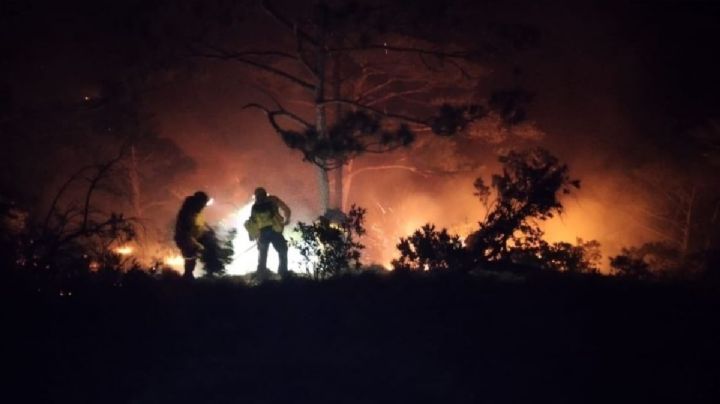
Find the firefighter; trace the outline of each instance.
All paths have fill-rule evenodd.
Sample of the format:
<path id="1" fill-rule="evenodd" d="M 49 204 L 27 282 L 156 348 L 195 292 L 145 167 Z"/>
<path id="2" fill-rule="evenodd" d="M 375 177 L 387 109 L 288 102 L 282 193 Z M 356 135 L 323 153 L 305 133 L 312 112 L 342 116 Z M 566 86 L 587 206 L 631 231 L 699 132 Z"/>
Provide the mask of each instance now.
<path id="1" fill-rule="evenodd" d="M 257 240 L 258 252 L 259 252 L 257 274 L 267 274 L 268 270 L 266 266 L 269 246 L 271 243 L 277 252 L 279 257 L 279 263 L 278 274 L 283 277 L 288 276 L 287 259 L 288 246 L 286 240 L 283 236 L 282 232 L 285 225 L 289 224 L 291 215 L 291 210 L 282 200 L 275 196 L 268 195 L 266 190 L 261 187 L 257 187 L 254 192 L 255 202 L 251 209 L 251 216 L 245 223 L 245 227 L 249 235 L 251 240 Z M 282 209 L 282 215 L 279 213 Z"/>
<path id="2" fill-rule="evenodd" d="M 184 278 L 193 279 L 193 272 L 198 258 L 206 248 L 201 241 L 211 229 L 205 223 L 202 213 L 202 211 L 208 203 L 210 199 L 205 192 L 199 191 L 185 199 L 177 216 L 175 231 L 175 241 L 178 247 L 181 251 L 184 259 Z"/>

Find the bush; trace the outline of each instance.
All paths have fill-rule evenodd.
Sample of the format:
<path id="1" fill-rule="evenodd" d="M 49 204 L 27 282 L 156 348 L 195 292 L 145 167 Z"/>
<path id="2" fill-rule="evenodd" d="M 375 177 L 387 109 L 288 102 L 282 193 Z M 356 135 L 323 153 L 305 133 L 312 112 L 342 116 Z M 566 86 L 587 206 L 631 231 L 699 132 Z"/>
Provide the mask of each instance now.
<path id="1" fill-rule="evenodd" d="M 640 279 L 657 278 L 691 278 L 702 272 L 706 264 L 706 254 L 683 255 L 679 249 L 667 242 L 649 242 L 636 247 L 623 248 L 620 255 L 610 258 L 611 266 L 617 275 Z"/>
<path id="2" fill-rule="evenodd" d="M 401 255 L 398 260 L 393 260 L 392 265 L 395 270 L 420 271 L 456 270 L 465 267 L 467 263 L 467 255 L 461 241 L 457 235 L 450 235 L 445 228 L 439 231 L 431 224 L 427 224 L 407 238 L 401 238 L 397 247 Z"/>
<path id="3" fill-rule="evenodd" d="M 237 233 L 235 229 L 229 231 L 227 236 L 223 238 L 219 238 L 215 232 L 211 230 L 204 233 L 199 241 L 205 248 L 200 256 L 200 260 L 203 264 L 204 271 L 209 276 L 216 276 L 225 274 L 225 266 L 231 263 L 234 252 L 232 242 Z"/>
<path id="4" fill-rule="evenodd" d="M 365 247 L 356 240 L 366 232 L 363 226 L 366 210 L 353 205 L 347 215 L 338 219 L 332 220 L 325 216 L 321 216 L 314 222 L 310 224 L 299 222 L 294 230 L 300 233 L 300 239 L 291 242 L 294 247 L 298 248 L 303 259 L 306 272 L 316 279 L 324 279 L 336 276 L 360 268 L 361 250 Z"/>

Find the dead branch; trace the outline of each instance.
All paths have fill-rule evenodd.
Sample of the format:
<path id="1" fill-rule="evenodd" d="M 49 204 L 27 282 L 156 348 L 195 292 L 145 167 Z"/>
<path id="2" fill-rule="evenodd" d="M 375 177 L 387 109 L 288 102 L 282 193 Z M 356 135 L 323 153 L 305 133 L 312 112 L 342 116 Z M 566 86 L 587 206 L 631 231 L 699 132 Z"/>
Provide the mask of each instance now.
<path id="1" fill-rule="evenodd" d="M 60 199 L 72 183 L 79 179 L 79 178 L 84 172 L 93 166 L 85 166 L 78 170 L 65 181 L 61 186 L 53 199 L 53 200 L 43 222 L 42 234 L 46 234 L 48 229 L 50 220 L 52 216 L 55 212 Z"/>
<path id="2" fill-rule="evenodd" d="M 112 168 L 124 157 L 125 151 L 125 145 L 123 147 L 116 157 L 104 164 L 100 164 L 96 166 L 97 172 L 94 177 L 90 179 L 90 182 L 84 198 L 83 219 L 80 229 L 83 233 L 87 229 L 90 211 L 92 195 L 101 181 L 105 179 Z"/>
<path id="3" fill-rule="evenodd" d="M 278 104 L 278 110 L 271 110 L 264 106 L 260 104 L 256 103 L 249 103 L 242 107 L 242 109 L 256 108 L 261 110 L 265 112 L 267 116 L 269 121 L 273 127 L 276 132 L 281 133 L 286 131 L 277 123 L 276 116 L 285 116 L 301 124 L 305 129 L 314 127 L 309 123 L 300 117 L 293 113 L 288 111 Z"/>
<path id="4" fill-rule="evenodd" d="M 338 103 L 352 106 L 356 108 L 371 112 L 377 115 L 385 117 L 399 120 L 424 126 L 430 126 L 429 122 L 418 118 L 406 115 L 394 113 L 383 111 L 352 100 L 342 99 L 331 99 L 327 100 L 323 100 L 320 104 L 334 104 Z"/>
<path id="5" fill-rule="evenodd" d="M 366 45 L 352 46 L 347 47 L 329 48 L 329 52 L 359 52 L 380 50 L 403 53 L 414 53 L 427 56 L 433 56 L 441 58 L 465 60 L 475 58 L 480 54 L 476 51 L 465 51 L 449 52 L 438 50 L 416 47 L 393 46 L 385 44 L 370 44 Z"/>
<path id="6" fill-rule="evenodd" d="M 282 25 L 292 32 L 297 33 L 299 37 L 315 46 L 320 46 L 319 41 L 312 36 L 306 32 L 298 28 L 296 23 L 292 22 L 290 19 L 283 15 L 267 0 L 262 0 L 261 5 L 266 12 L 273 18 Z"/>
<path id="7" fill-rule="evenodd" d="M 205 52 L 196 51 L 194 52 L 196 56 L 214 59 L 235 61 L 255 67 L 263 71 L 288 80 L 308 90 L 315 90 L 315 85 L 301 78 L 283 70 L 271 66 L 248 58 L 248 55 L 243 52 L 228 51 L 223 49 L 206 44 L 203 46 L 209 50 Z M 285 57 L 290 57 L 294 60 L 297 61 L 296 57 L 284 53 Z"/>

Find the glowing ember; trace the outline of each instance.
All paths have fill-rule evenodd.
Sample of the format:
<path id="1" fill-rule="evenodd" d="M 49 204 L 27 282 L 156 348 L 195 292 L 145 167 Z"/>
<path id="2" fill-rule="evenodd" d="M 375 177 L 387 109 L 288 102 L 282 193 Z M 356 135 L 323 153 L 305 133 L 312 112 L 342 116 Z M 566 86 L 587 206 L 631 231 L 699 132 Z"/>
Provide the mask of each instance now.
<path id="1" fill-rule="evenodd" d="M 173 256 L 168 256 L 163 259 L 163 263 L 173 269 L 179 270 L 183 268 L 184 266 L 184 260 L 182 256 L 180 255 L 171 255 Z"/>
<path id="2" fill-rule="evenodd" d="M 131 255 L 132 254 L 134 250 L 133 247 L 129 246 L 123 246 L 116 248 L 114 251 L 118 254 L 125 256 Z"/>

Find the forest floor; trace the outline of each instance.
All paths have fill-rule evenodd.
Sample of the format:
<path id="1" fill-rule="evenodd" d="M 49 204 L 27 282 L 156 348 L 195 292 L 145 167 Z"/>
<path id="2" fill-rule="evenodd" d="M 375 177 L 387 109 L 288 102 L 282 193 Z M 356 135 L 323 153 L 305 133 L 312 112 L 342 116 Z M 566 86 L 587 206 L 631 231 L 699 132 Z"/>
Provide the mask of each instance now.
<path id="1" fill-rule="evenodd" d="M 3 286 L 2 307 L 4 395 L 14 398 L 3 402 L 88 403 L 405 403 L 424 402 L 447 403 L 719 403 L 720 395 L 720 294 L 702 285 L 645 283 L 606 277 L 548 274 L 528 276 L 428 275 L 359 275 L 320 283 L 295 278 L 284 282 L 269 281 L 253 288 L 231 279 L 194 281 L 141 279 L 116 287 L 85 287 L 70 295 Z"/>

